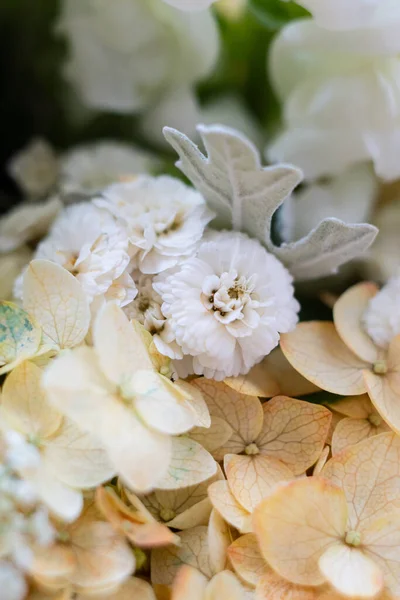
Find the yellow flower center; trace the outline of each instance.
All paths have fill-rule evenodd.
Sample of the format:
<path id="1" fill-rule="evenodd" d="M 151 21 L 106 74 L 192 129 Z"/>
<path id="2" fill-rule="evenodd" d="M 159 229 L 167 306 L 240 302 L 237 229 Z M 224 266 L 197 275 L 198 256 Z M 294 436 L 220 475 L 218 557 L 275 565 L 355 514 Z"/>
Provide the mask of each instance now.
<path id="1" fill-rule="evenodd" d="M 245 454 L 250 456 L 259 454 L 260 452 L 260 451 L 255 443 L 250 443 L 245 449 Z"/>
<path id="2" fill-rule="evenodd" d="M 375 414 L 371 414 L 368 418 L 369 421 L 373 426 L 378 427 L 382 424 L 382 419 L 379 415 Z"/>
<path id="3" fill-rule="evenodd" d="M 352 530 L 348 532 L 347 533 L 345 539 L 346 544 L 357 547 L 358 546 L 360 546 L 361 542 L 361 537 L 359 532 Z"/>
<path id="4" fill-rule="evenodd" d="M 385 360 L 379 360 L 373 364 L 373 369 L 374 373 L 378 375 L 382 375 L 386 374 L 388 369 L 387 364 Z"/>
<path id="5" fill-rule="evenodd" d="M 160 515 L 161 520 L 165 522 L 169 522 L 170 521 L 176 517 L 176 514 L 174 510 L 170 508 L 163 507 L 160 511 L 159 515 Z"/>

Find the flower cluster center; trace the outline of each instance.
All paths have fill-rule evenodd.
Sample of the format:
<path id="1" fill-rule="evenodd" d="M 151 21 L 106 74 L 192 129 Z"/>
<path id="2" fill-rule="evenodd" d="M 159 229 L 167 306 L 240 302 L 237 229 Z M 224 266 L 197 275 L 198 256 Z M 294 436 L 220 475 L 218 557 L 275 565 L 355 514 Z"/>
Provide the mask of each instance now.
<path id="1" fill-rule="evenodd" d="M 360 533 L 354 530 L 351 530 L 346 533 L 345 539 L 345 543 L 348 545 L 356 547 L 361 545 L 361 537 Z"/>
<path id="2" fill-rule="evenodd" d="M 216 319 L 222 323 L 226 324 L 234 321 L 243 319 L 246 306 L 255 307 L 258 301 L 254 298 L 255 280 L 254 276 L 247 278 L 243 276 L 239 276 L 236 270 L 232 270 L 225 272 L 220 276 L 212 275 L 205 278 L 202 288 L 202 302 L 207 309 L 213 312 Z"/>

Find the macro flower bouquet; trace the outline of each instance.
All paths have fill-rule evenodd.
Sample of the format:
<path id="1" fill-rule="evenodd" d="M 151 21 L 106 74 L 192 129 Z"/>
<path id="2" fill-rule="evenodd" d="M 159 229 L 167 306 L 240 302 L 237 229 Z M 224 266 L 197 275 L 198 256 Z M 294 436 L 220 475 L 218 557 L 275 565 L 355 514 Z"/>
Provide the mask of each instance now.
<path id="1" fill-rule="evenodd" d="M 400 595 L 400 289 L 399 189 L 400 163 L 398 60 L 399 6 L 392 0 L 303 0 L 297 3 L 280 0 L 61 0 L 53 30 L 66 43 L 67 53 L 57 68 L 68 90 L 64 106 L 68 131 L 80 131 L 84 143 L 56 148 L 48 140 L 33 138 L 6 165 L 23 199 L 0 219 L 0 515 L 0 596 L 2 600 L 283 600 L 397 599 Z M 272 105 L 274 92 L 282 110 L 279 118 L 269 109 L 262 115 L 249 100 L 249 88 L 232 74 L 240 66 L 247 75 L 253 72 Z M 269 59 L 262 81 L 255 56 L 260 41 Z M 85 126 L 105 122 L 105 133 L 91 135 Z M 236 42 L 244 53 L 240 61 L 234 50 Z M 211 99 L 218 89 L 224 98 Z"/>

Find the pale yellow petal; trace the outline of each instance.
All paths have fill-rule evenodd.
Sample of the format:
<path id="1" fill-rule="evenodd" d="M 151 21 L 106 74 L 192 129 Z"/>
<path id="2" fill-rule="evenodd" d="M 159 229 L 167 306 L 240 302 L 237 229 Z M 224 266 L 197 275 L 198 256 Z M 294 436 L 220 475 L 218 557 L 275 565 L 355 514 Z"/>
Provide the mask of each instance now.
<path id="1" fill-rule="evenodd" d="M 210 485 L 208 491 L 210 499 L 215 509 L 222 515 L 225 520 L 242 533 L 247 533 L 252 531 L 251 514 L 240 505 L 230 490 L 228 483 L 225 481 L 219 481 Z"/>
<path id="2" fill-rule="evenodd" d="M 348 448 L 328 461 L 321 474 L 325 478 L 342 489 L 347 499 L 351 529 L 356 530 L 362 522 L 373 517 L 377 517 L 400 506 L 400 438 L 393 433 L 382 433 Z"/>
<path id="3" fill-rule="evenodd" d="M 204 379 L 197 379 L 192 383 L 201 389 L 208 405 L 211 415 L 224 419 L 229 425 L 234 432 L 224 447 L 223 454 L 230 453 L 234 454 L 242 452 L 248 444 L 252 443 L 260 432 L 263 421 L 263 414 L 261 402 L 255 397 L 240 394 L 227 386 L 225 383 Z"/>
<path id="4" fill-rule="evenodd" d="M 255 588 L 259 579 L 263 573 L 266 567 L 266 563 L 261 553 L 255 534 L 247 534 L 240 537 L 232 543 L 228 549 L 228 555 L 233 567 L 240 578 Z"/>
<path id="5" fill-rule="evenodd" d="M 179 570 L 173 583 L 171 600 L 204 600 L 206 588 L 208 582 L 206 577 L 196 569 L 188 565 L 183 565 Z"/>
<path id="6" fill-rule="evenodd" d="M 198 443 L 186 436 L 180 436 L 171 438 L 171 455 L 167 472 L 157 483 L 156 487 L 160 489 L 177 489 L 194 485 L 206 480 L 213 476 L 217 470 L 217 464 L 211 455 Z M 160 457 L 157 454 L 153 459 L 159 461 Z"/>
<path id="7" fill-rule="evenodd" d="M 293 472 L 285 464 L 273 457 L 265 456 L 259 454 L 254 456 L 236 455 L 226 455 L 225 460 L 225 470 L 229 486 L 232 493 L 241 506 L 251 513 L 260 502 L 274 491 L 279 484 L 292 480 L 294 476 Z"/>
<path id="8" fill-rule="evenodd" d="M 110 381 L 119 386 L 129 385 L 130 378 L 137 370 L 153 370 L 153 364 L 140 334 L 136 328 L 131 324 L 122 310 L 113 303 L 107 303 L 100 311 L 96 318 L 93 329 L 94 345 L 99 358 L 100 364 L 103 372 Z"/>
<path id="9" fill-rule="evenodd" d="M 337 333 L 332 323 L 315 321 L 299 323 L 294 331 L 281 335 L 281 347 L 285 355 L 294 368 L 316 385 L 325 390 L 342 395 L 355 395 L 365 393 L 366 387 L 363 378 L 362 371 L 370 365 L 361 360 L 349 350 Z"/>
<path id="10" fill-rule="evenodd" d="M 65 269 L 54 263 L 44 260 L 34 260 L 30 264 L 25 274 L 23 287 L 24 307 L 28 312 L 34 316 L 43 329 L 44 334 L 59 348 L 71 348 L 77 346 L 84 340 L 89 328 L 91 316 L 88 300 L 79 281 Z"/>
<path id="11" fill-rule="evenodd" d="M 153 584 L 166 585 L 172 584 L 181 566 L 188 565 L 197 569 L 207 578 L 212 577 L 212 572 L 209 557 L 209 553 L 207 531 L 207 527 L 200 526 L 185 531 L 179 534 L 181 542 L 179 546 L 170 546 L 166 548 L 156 549 L 152 552 L 151 561 L 151 578 Z"/>
<path id="12" fill-rule="evenodd" d="M 116 473 L 115 469 L 107 458 L 107 454 L 102 445 L 96 438 L 81 430 L 72 422 L 65 418 L 62 425 L 55 435 L 45 444 L 43 451 L 51 467 L 61 481 L 70 486 L 82 489 L 91 488 L 111 479 Z"/>
<path id="13" fill-rule="evenodd" d="M 325 446 L 318 460 L 313 469 L 313 473 L 311 473 L 315 476 L 319 475 L 324 467 L 329 457 L 330 453 L 331 450 L 329 445 L 328 445 L 326 446 Z"/>
<path id="14" fill-rule="evenodd" d="M 20 362 L 34 355 L 38 350 L 41 340 L 42 333 L 38 324 L 34 318 L 15 304 L 8 302 L 0 302 L 0 327 L 1 331 L 0 348 L 0 374 L 7 372 L 13 368 Z"/>
<path id="15" fill-rule="evenodd" d="M 301 474 L 314 464 L 320 455 L 325 443 L 331 422 L 331 412 L 322 406 L 284 396 L 274 397 L 263 405 L 264 419 L 262 431 L 254 442 L 262 454 L 274 457 L 280 460 L 290 467 L 294 474 Z"/>
<path id="16" fill-rule="evenodd" d="M 383 588 L 384 582 L 383 573 L 374 561 L 370 558 L 360 549 L 349 546 L 343 543 L 336 543 L 325 550 L 318 562 L 320 570 L 337 591 L 345 596 L 364 598 L 371 598 L 377 595 Z"/>
<path id="17" fill-rule="evenodd" d="M 317 478 L 309 478 L 295 481 L 279 489 L 271 496 L 260 503 L 253 513 L 253 528 L 258 540 L 262 554 L 271 567 L 281 575 L 293 583 L 304 585 L 317 586 L 325 582 L 318 566 L 318 559 L 326 548 L 344 535 L 347 523 L 347 509 L 345 497 L 341 490 L 327 481 Z"/>
<path id="18" fill-rule="evenodd" d="M 372 415 L 375 420 L 373 423 L 368 419 L 364 419 L 344 418 L 338 423 L 333 434 L 332 441 L 332 454 L 335 455 L 349 447 L 353 446 L 359 442 L 379 434 L 390 430 L 382 418 L 373 412 Z M 381 423 L 377 426 L 375 423 Z"/>
<path id="19" fill-rule="evenodd" d="M 227 552 L 229 547 L 232 542 L 232 535 L 230 527 L 216 510 L 213 508 L 208 525 L 208 542 L 210 563 L 213 574 L 219 573 L 221 571 L 226 567 L 227 559 Z"/>
<path id="20" fill-rule="evenodd" d="M 362 360 L 370 363 L 374 363 L 378 360 L 380 352 L 366 332 L 362 323 L 362 319 L 371 299 L 376 295 L 378 289 L 375 284 L 368 282 L 364 282 L 355 285 L 342 294 L 335 304 L 333 310 L 334 324 L 339 335 L 348 348 L 357 356 Z"/>
<path id="21" fill-rule="evenodd" d="M 400 511 L 397 510 L 378 519 L 366 524 L 361 531 L 361 539 L 367 556 L 379 566 L 383 574 L 385 586 L 393 597 L 399 597 L 400 593 L 400 557 L 399 553 L 400 541 Z"/>
<path id="22" fill-rule="evenodd" d="M 208 584 L 204 600 L 219 600 L 223 599 L 236 600 L 245 600 L 245 593 L 243 587 L 233 573 L 229 571 L 222 571 L 213 577 L 209 584 Z"/>
<path id="23" fill-rule="evenodd" d="M 216 459 L 224 458 L 218 452 L 219 448 L 226 446 L 228 440 L 232 437 L 233 431 L 230 425 L 223 419 L 216 416 L 212 416 L 210 428 L 198 427 L 193 428 L 190 433 L 190 437 L 202 445 L 207 450 L 214 455 Z"/>
<path id="24" fill-rule="evenodd" d="M 209 409 L 201 391 L 199 388 L 184 380 L 177 380 L 174 385 L 180 388 L 185 393 L 187 402 L 191 405 L 196 416 L 195 426 L 203 428 L 209 428 L 211 424 L 211 418 Z"/>
<path id="25" fill-rule="evenodd" d="M 39 442 L 55 433 L 62 423 L 62 414 L 50 405 L 41 384 L 43 370 L 30 361 L 24 361 L 8 375 L 2 389 L 2 413 L 7 422 L 14 428 L 35 440 Z"/>
<path id="26" fill-rule="evenodd" d="M 260 577 L 257 583 L 255 594 L 255 600 L 316 600 L 323 597 L 319 588 L 302 586 L 291 583 L 273 571 L 270 567 L 265 566 L 264 572 Z M 325 600 L 342 600 L 337 596 L 336 598 L 332 592 Z"/>
<path id="27" fill-rule="evenodd" d="M 227 378 L 224 382 L 239 393 L 266 398 L 278 395 L 300 396 L 312 393 L 318 390 L 319 388 L 303 377 L 293 368 L 284 355 L 279 347 L 274 350 L 259 363 L 253 367 L 247 375 Z"/>

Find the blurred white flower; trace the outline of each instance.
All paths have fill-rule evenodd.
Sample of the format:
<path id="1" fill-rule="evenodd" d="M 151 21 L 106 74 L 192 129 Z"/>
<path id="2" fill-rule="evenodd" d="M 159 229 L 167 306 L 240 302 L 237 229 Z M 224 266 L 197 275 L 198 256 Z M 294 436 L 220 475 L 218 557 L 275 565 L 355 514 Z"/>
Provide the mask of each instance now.
<path id="1" fill-rule="evenodd" d="M 328 29 L 334 29 L 347 30 L 355 28 L 359 28 L 382 23 L 387 23 L 400 15 L 400 6 L 398 0 L 299 0 L 299 3 L 311 12 L 319 25 Z"/>
<path id="2" fill-rule="evenodd" d="M 65 194 L 85 194 L 89 195 L 97 193 L 102 189 L 123 178 L 148 172 L 155 164 L 155 158 L 138 148 L 117 142 L 109 141 L 102 141 L 91 145 L 75 147 L 64 155 L 60 162 L 60 177 L 59 184 L 61 191 Z"/>
<path id="3" fill-rule="evenodd" d="M 369 335 L 375 343 L 377 345 L 382 348 L 387 349 L 393 338 L 400 333 L 400 272 L 396 276 L 391 278 L 387 283 L 370 301 L 367 309 L 364 314 L 363 319 L 364 325 Z"/>
<path id="4" fill-rule="evenodd" d="M 203 10 L 209 7 L 216 0 L 163 0 L 168 4 L 176 8 L 183 10 L 192 11 L 196 11 Z"/>
<path id="5" fill-rule="evenodd" d="M 0 588 L 2 591 L 2 598 L 5 600 L 23 600 L 26 596 L 28 588 L 24 578 L 20 571 L 13 565 L 7 561 L 1 560 L 0 563 Z"/>
<path id="6" fill-rule="evenodd" d="M 169 88 L 184 84 L 190 85 L 207 76 L 213 70 L 219 51 L 219 41 L 217 27 L 211 13 L 207 11 L 195 13 L 180 11 L 167 5 L 161 0 L 116 0 L 111 3 L 107 0 L 63 0 L 58 30 L 66 36 L 69 44 L 69 59 L 65 72 L 66 77 L 77 91 L 86 105 L 95 109 L 128 112 L 141 110 Z"/>
<path id="7" fill-rule="evenodd" d="M 193 356 L 193 372 L 218 380 L 247 373 L 253 365 L 262 360 L 279 342 L 280 333 L 289 331 L 296 325 L 299 306 L 293 295 L 292 279 L 289 273 L 277 259 L 263 248 L 259 242 L 237 232 L 212 232 L 204 239 L 195 257 L 188 260 L 171 272 L 167 272 L 155 278 L 154 287 L 163 299 L 162 310 L 174 339 L 184 354 Z"/>
<path id="8" fill-rule="evenodd" d="M 372 222 L 379 228 L 379 233 L 374 243 L 366 255 L 365 265 L 366 277 L 383 282 L 396 275 L 399 267 L 400 245 L 400 238 L 399 234 L 400 228 L 400 202 L 396 200 L 389 204 L 379 209 Z"/>
<path id="9" fill-rule="evenodd" d="M 320 28 L 312 19 L 292 22 L 280 32 L 273 44 L 270 56 L 270 72 L 275 89 L 283 105 L 284 130 L 267 151 L 271 160 L 292 162 L 304 170 L 306 178 L 311 179 L 324 175 L 337 175 L 359 161 L 372 160 L 378 175 L 388 180 L 397 178 L 400 174 L 400 163 L 397 159 L 400 147 L 400 40 L 398 33 L 400 18 L 384 24 L 374 21 L 368 28 L 345 31 L 332 31 Z"/>
<path id="10" fill-rule="evenodd" d="M 129 263 L 130 258 L 128 254 L 128 239 L 123 229 L 115 223 L 114 219 L 106 212 L 87 202 L 67 207 L 53 225 L 49 235 L 38 246 L 34 258 L 50 260 L 60 265 L 72 273 L 81 283 L 88 298 L 92 300 L 96 297 L 107 293 L 117 280 L 124 285 L 124 280 L 119 280 Z M 128 278 L 125 284 L 130 287 L 133 285 L 132 279 Z M 124 295 L 118 294 L 123 298 L 122 304 L 131 299 L 125 299 Z"/>
<path id="11" fill-rule="evenodd" d="M 50 192 L 55 185 L 58 177 L 58 171 L 59 167 L 57 157 L 51 146 L 44 140 L 38 138 L 32 140 L 29 144 L 17 153 L 11 160 L 8 165 L 8 171 L 26 195 L 33 199 L 44 196 Z"/>
<path id="12" fill-rule="evenodd" d="M 106 209 L 115 217 L 120 225 L 125 228 L 132 248 L 131 252 L 134 256 L 134 266 L 144 273 L 155 274 L 178 264 L 194 253 L 202 237 L 205 227 L 213 217 L 213 213 L 207 208 L 203 198 L 200 194 L 177 179 L 166 176 L 156 178 L 141 176 L 131 181 L 113 185 L 103 191 L 102 195 L 94 200 L 95 206 Z"/>
<path id="13" fill-rule="evenodd" d="M 305 236 L 324 219 L 334 217 L 349 223 L 357 223 L 370 221 L 372 209 L 377 193 L 378 183 L 373 171 L 369 165 L 360 165 L 347 170 L 344 174 L 330 180 L 308 185 L 288 198 L 282 206 L 279 215 L 281 230 L 284 241 L 289 242 L 298 240 Z"/>

